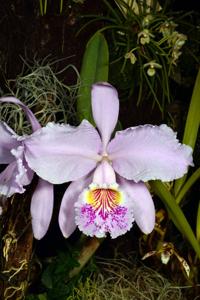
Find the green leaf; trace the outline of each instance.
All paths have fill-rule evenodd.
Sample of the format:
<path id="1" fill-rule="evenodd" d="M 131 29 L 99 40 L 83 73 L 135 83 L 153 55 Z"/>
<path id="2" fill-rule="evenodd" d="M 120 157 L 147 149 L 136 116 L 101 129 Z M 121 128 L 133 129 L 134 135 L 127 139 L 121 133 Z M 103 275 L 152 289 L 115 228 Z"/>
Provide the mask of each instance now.
<path id="1" fill-rule="evenodd" d="M 44 294 L 39 294 L 38 296 L 39 300 L 47 300 L 47 296 L 46 293 Z"/>
<path id="2" fill-rule="evenodd" d="M 60 0 L 60 15 L 62 13 L 63 9 L 63 0 Z"/>
<path id="3" fill-rule="evenodd" d="M 199 202 L 197 216 L 196 232 L 196 236 L 199 243 L 200 243 L 200 200 Z"/>
<path id="4" fill-rule="evenodd" d="M 188 240 L 196 253 L 199 257 L 200 259 L 200 246 L 186 218 L 178 204 L 176 203 L 175 199 L 170 192 L 161 181 L 151 181 L 149 182 L 154 191 L 160 198 L 163 202 L 166 207 L 173 222 L 178 229 Z"/>
<path id="5" fill-rule="evenodd" d="M 108 46 L 106 41 L 104 37 L 101 33 L 97 32 L 91 38 L 88 42 L 86 48 L 83 58 L 81 70 L 80 74 L 81 84 L 78 92 L 77 109 L 77 116 L 79 121 L 86 119 L 92 123 L 93 123 L 91 108 L 91 87 L 95 82 L 104 81 L 108 81 L 109 57 Z"/>
<path id="6" fill-rule="evenodd" d="M 40 13 L 42 17 L 44 15 L 43 10 L 43 0 L 39 0 L 40 9 Z"/>
<path id="7" fill-rule="evenodd" d="M 185 128 L 183 140 L 183 144 L 184 143 L 191 146 L 194 149 L 195 144 L 200 123 L 200 68 L 199 71 L 197 75 L 194 88 L 187 117 Z"/>
<path id="8" fill-rule="evenodd" d="M 45 0 L 44 3 L 44 15 L 46 15 L 47 9 L 47 4 L 48 0 Z"/>
<path id="9" fill-rule="evenodd" d="M 199 127 L 200 123 L 200 68 L 196 78 L 196 79 L 190 104 L 186 122 L 183 139 L 183 143 L 188 145 L 192 147 L 194 150 L 194 148 L 196 141 Z M 175 195 L 175 196 L 178 194 L 186 179 L 186 175 L 181 178 L 177 180 L 176 180 L 174 189 Z"/>
<path id="10" fill-rule="evenodd" d="M 200 168 L 198 168 L 190 177 L 183 186 L 180 191 L 176 197 L 176 202 L 179 204 L 189 190 L 192 186 L 200 177 Z"/>
<path id="11" fill-rule="evenodd" d="M 44 286 L 49 289 L 52 289 L 53 285 L 52 275 L 53 269 L 51 265 L 43 272 L 41 280 Z"/>

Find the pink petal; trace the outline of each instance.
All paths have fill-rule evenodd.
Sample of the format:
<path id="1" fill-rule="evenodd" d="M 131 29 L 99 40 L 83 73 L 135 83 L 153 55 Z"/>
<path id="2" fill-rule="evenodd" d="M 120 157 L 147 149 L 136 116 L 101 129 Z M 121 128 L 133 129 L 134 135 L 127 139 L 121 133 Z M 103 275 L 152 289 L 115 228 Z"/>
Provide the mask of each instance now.
<path id="1" fill-rule="evenodd" d="M 31 202 L 31 207 L 32 225 L 33 233 L 35 238 L 39 240 L 43 238 L 47 231 L 49 227 L 53 211 L 54 193 L 53 189 L 53 185 L 41 179 L 39 179 L 38 184 L 33 194 Z"/>
<path id="2" fill-rule="evenodd" d="M 13 155 L 11 154 L 10 150 L 19 146 L 20 144 L 20 142 L 18 142 L 14 132 L 6 123 L 0 122 L 0 164 L 7 164 L 11 163 L 14 159 Z"/>
<path id="3" fill-rule="evenodd" d="M 176 135 L 171 128 L 165 125 L 157 126 L 146 125 L 142 126 L 134 127 L 117 133 L 114 139 L 108 144 L 108 151 L 109 157 L 112 161 L 112 165 L 114 169 L 118 174 L 127 179 L 131 179 L 137 182 L 141 180 L 144 181 L 159 179 L 166 181 L 170 181 L 183 176 L 187 171 L 189 166 L 193 166 L 192 155 L 192 148 L 186 145 L 181 145 L 176 138 Z"/>
<path id="4" fill-rule="evenodd" d="M 106 161 L 104 160 L 98 165 L 94 172 L 93 179 L 93 183 L 98 185 L 100 186 L 107 185 L 111 185 L 116 183 L 116 178 L 114 170 L 110 164 Z"/>
<path id="5" fill-rule="evenodd" d="M 100 158 L 98 154 L 101 147 L 101 141 L 97 131 L 95 129 L 89 122 L 83 121 L 80 126 L 74 127 L 67 125 L 62 125 L 50 123 L 45 127 L 35 133 L 24 141 L 26 149 L 25 152 L 25 156 L 29 166 L 42 178 L 52 183 L 57 184 L 76 180 L 86 175 L 96 166 L 97 162 Z"/>
<path id="6" fill-rule="evenodd" d="M 7 197 L 9 197 L 16 193 L 22 193 L 26 190 L 23 187 L 23 186 L 30 183 L 32 179 L 33 175 L 33 172 L 29 169 L 26 168 L 26 165 L 24 161 L 20 158 L 8 165 L 4 171 L 0 173 L 0 194 L 4 195 Z"/>
<path id="7" fill-rule="evenodd" d="M 112 133 L 116 125 L 118 119 L 119 109 L 119 103 L 118 94 L 115 88 L 110 85 L 107 83 L 98 83 L 93 85 L 92 90 L 92 105 L 93 117 L 101 135 L 104 148 L 103 150 L 105 150 L 105 148 L 110 139 Z"/>
<path id="8" fill-rule="evenodd" d="M 33 175 L 34 172 L 29 168 L 25 159 L 24 158 L 24 148 L 22 145 L 15 149 L 12 149 L 11 152 L 14 156 L 16 160 L 17 166 L 17 170 L 16 181 L 19 185 L 23 185 L 23 186 L 27 185 L 32 181 Z"/>
<path id="9" fill-rule="evenodd" d="M 133 216 L 138 226 L 144 234 L 148 234 L 153 230 L 155 223 L 155 210 L 153 201 L 150 193 L 144 183 L 135 183 L 132 181 L 125 180 L 124 178 L 119 178 L 119 182 L 121 187 L 126 193 L 130 199 L 131 205 L 133 212 Z"/>
<path id="10" fill-rule="evenodd" d="M 15 193 L 22 193 L 25 191 L 23 187 L 23 185 L 19 185 L 16 183 L 17 167 L 17 162 L 15 161 L 11 163 L 4 169 L 4 171 L 0 173 L 0 195 L 5 195 L 3 196 L 9 197 L 13 195 Z"/>
<path id="11" fill-rule="evenodd" d="M 87 186 L 91 183 L 92 178 L 90 176 L 71 183 L 67 189 L 63 197 L 60 209 L 59 216 L 59 225 L 63 235 L 67 238 L 72 234 L 76 227 L 75 220 L 75 214 L 74 203 L 77 201 L 80 194 L 84 189 Z"/>
<path id="12" fill-rule="evenodd" d="M 33 131 L 35 131 L 40 128 L 41 128 L 41 127 L 38 121 L 30 109 L 18 99 L 14 97 L 2 97 L 4 98 L 0 98 L 0 102 L 6 102 L 16 104 L 20 106 L 21 106 L 21 107 L 24 111 L 28 119 L 31 124 Z"/>

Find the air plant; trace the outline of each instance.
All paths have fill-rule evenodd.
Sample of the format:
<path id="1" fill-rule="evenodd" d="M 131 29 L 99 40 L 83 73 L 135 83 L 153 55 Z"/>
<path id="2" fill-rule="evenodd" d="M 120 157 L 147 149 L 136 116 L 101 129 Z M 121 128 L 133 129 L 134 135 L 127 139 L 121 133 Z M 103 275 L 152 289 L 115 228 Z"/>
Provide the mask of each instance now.
<path id="1" fill-rule="evenodd" d="M 57 70 L 57 65 L 60 61 L 51 61 L 47 56 L 44 60 L 40 61 L 36 59 L 32 61 L 24 60 L 24 65 L 22 70 L 15 80 L 7 80 L 7 85 L 8 93 L 3 95 L 12 96 L 22 100 L 25 105 L 34 112 L 37 119 L 42 126 L 46 125 L 47 122 L 52 121 L 76 123 L 75 101 L 79 86 L 79 74 L 75 66 L 69 64 L 61 70 Z M 32 132 L 30 123 L 26 119 L 24 114 L 20 107 L 10 103 L 2 103 L 0 106 L 0 120 L 5 122 L 12 127 L 15 132 L 19 134 L 29 134 Z M 67 85 L 58 79 L 60 75 L 65 74 L 68 70 L 73 71 L 75 76 L 76 83 L 73 85 Z"/>

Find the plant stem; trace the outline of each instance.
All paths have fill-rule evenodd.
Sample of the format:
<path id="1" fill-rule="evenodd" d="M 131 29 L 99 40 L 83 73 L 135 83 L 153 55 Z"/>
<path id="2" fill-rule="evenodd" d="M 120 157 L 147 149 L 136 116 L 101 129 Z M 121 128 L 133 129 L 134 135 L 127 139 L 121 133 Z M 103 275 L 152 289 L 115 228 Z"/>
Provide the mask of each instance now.
<path id="1" fill-rule="evenodd" d="M 80 252 L 80 255 L 78 261 L 80 265 L 79 267 L 75 267 L 69 274 L 70 279 L 71 278 L 77 275 L 82 269 L 94 254 L 101 244 L 104 239 L 99 239 L 95 237 L 91 237 L 93 238 L 88 238 L 84 244 Z"/>

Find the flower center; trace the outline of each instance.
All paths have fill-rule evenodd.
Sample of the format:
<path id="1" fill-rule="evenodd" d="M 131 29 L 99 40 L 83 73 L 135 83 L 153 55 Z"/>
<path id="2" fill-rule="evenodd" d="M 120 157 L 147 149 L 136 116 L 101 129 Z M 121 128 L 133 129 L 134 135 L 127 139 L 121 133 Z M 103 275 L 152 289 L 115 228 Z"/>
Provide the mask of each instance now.
<path id="1" fill-rule="evenodd" d="M 101 160 L 102 162 L 105 161 L 109 163 L 110 165 L 111 163 L 111 161 L 107 153 L 103 153 L 101 157 L 102 157 Z"/>
<path id="2" fill-rule="evenodd" d="M 85 197 L 86 195 L 86 203 L 92 206 L 95 212 L 99 213 L 103 219 L 106 219 L 109 213 L 112 211 L 123 202 L 123 197 L 121 192 L 115 188 L 114 187 L 104 188 L 100 188 L 94 187 L 87 190 Z"/>

